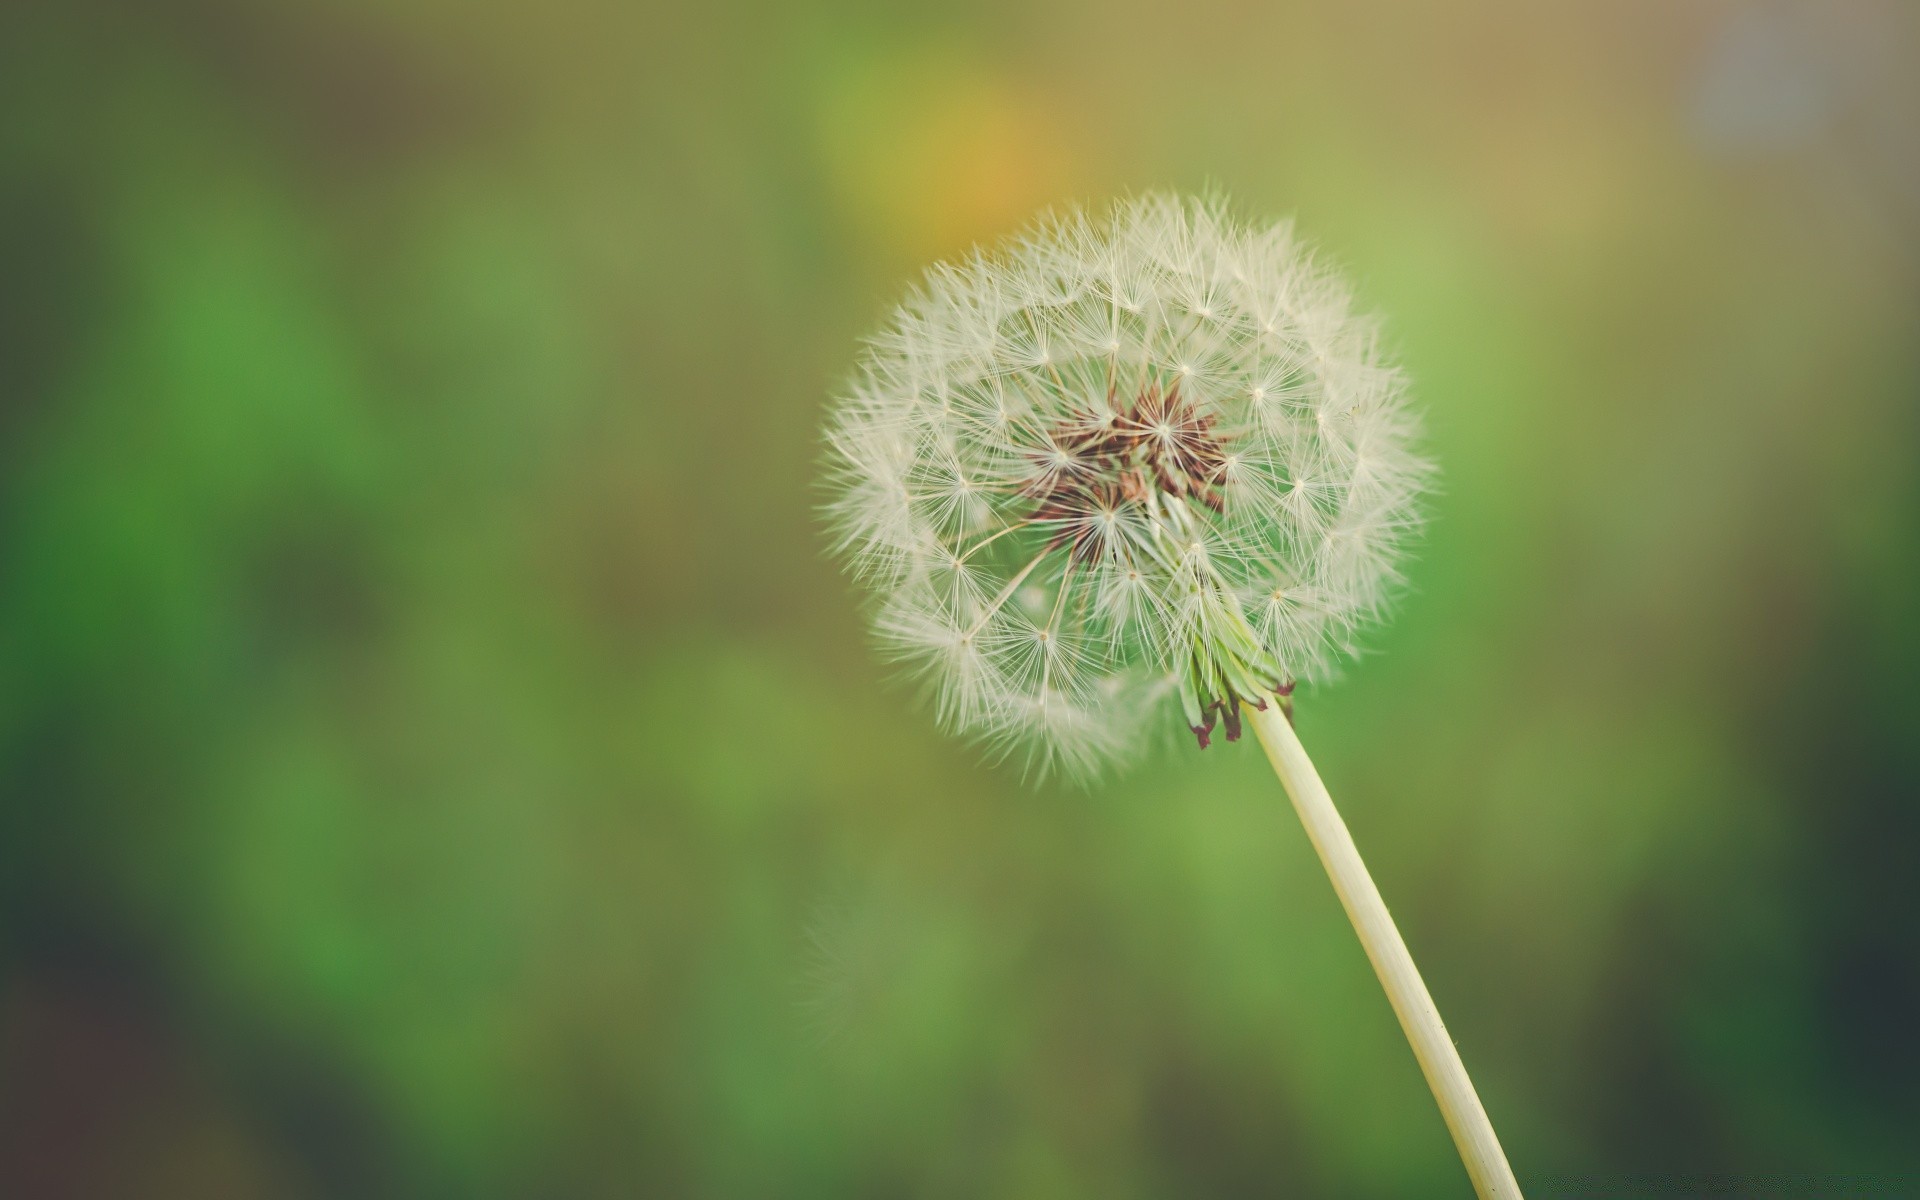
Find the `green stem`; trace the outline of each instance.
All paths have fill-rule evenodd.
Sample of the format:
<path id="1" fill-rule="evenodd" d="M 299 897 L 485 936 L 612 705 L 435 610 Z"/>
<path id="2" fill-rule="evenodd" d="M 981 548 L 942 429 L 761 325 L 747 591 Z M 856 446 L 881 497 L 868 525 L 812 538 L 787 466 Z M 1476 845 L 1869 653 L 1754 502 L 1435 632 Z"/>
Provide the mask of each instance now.
<path id="1" fill-rule="evenodd" d="M 1485 1200 L 1519 1200 L 1521 1193 L 1490 1122 L 1423 981 L 1328 792 L 1276 698 L 1270 698 L 1265 710 L 1251 713 L 1251 721 L 1322 862 L 1372 964 L 1433 1093 L 1478 1196 Z"/>

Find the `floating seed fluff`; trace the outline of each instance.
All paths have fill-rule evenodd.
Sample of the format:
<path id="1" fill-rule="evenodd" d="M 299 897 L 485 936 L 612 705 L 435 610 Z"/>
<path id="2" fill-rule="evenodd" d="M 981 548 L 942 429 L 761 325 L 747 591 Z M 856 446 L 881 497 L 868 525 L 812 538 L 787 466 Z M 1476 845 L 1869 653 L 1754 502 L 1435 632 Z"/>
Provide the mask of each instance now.
<path id="1" fill-rule="evenodd" d="M 1236 739 L 1242 710 L 1327 671 L 1383 602 L 1428 469 L 1413 449 L 1419 430 L 1397 371 L 1382 358 L 1374 321 L 1353 312 L 1345 285 L 1315 262 L 1286 223 L 1247 228 L 1216 201 L 1152 195 L 1123 203 L 1101 219 L 1073 212 L 962 264 L 937 266 L 870 342 L 829 423 L 831 512 L 842 553 L 875 592 L 874 627 L 886 648 L 924 672 L 943 724 L 1075 774 L 1086 774 L 1137 746 L 1156 712 L 1178 712 L 1204 748 L 1217 726 Z"/>

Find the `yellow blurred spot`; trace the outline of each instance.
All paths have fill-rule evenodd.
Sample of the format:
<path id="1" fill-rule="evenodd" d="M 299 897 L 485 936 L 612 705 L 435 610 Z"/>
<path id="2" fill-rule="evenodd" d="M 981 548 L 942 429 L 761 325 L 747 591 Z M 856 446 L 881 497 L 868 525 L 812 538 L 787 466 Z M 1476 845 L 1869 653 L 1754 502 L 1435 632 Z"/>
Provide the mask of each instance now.
<path id="1" fill-rule="evenodd" d="M 1019 226 L 1037 209 L 1059 200 L 1069 178 L 1068 153 L 1053 107 L 950 47 L 895 48 L 846 65 L 827 82 L 819 112 L 819 147 L 833 197 L 851 220 L 882 248 L 917 259 L 947 256 Z"/>

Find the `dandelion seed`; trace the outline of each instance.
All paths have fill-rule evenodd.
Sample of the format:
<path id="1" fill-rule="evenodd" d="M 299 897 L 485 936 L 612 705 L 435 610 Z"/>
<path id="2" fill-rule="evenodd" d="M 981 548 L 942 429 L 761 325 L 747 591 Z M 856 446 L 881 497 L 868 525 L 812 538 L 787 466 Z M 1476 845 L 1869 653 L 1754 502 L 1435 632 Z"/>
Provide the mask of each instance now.
<path id="1" fill-rule="evenodd" d="M 1398 376 L 1380 357 L 1373 321 L 1354 313 L 1343 283 L 1319 264 L 1287 225 L 1243 226 L 1219 203 L 1149 194 L 1097 218 L 1077 211 L 1040 224 L 998 251 L 934 269 L 870 342 L 831 420 L 833 512 L 841 553 L 878 592 L 891 629 L 910 627 L 905 608 L 946 602 L 951 588 L 930 585 L 964 570 L 976 600 L 981 663 L 956 672 L 954 655 L 938 641 L 885 637 L 926 678 L 949 725 L 1047 768 L 1099 769 L 1114 751 L 1141 744 L 1139 723 L 1179 710 L 1202 745 L 1219 719 L 1236 735 L 1241 707 L 1284 685 L 1325 674 L 1384 603 L 1428 468 L 1413 450 L 1418 428 Z M 1077 648 L 1071 677 L 1114 695 L 1155 702 L 1078 705 L 1062 717 L 1054 672 L 1023 669 L 1031 653 L 1007 623 L 1031 618 Z M 1315 596 L 1278 616 L 1258 599 L 1284 584 Z"/>

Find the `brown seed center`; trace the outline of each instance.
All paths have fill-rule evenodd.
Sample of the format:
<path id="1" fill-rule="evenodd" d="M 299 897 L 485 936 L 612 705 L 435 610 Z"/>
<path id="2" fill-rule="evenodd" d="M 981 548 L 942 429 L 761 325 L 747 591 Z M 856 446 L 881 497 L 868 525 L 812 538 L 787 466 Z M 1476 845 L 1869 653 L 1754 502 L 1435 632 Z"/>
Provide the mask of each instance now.
<path id="1" fill-rule="evenodd" d="M 1227 465 L 1225 446 L 1212 414 L 1203 414 L 1179 392 L 1177 383 L 1163 390 L 1158 384 L 1149 385 L 1128 409 L 1117 413 L 1073 415 L 1047 431 L 1049 445 L 1032 456 L 1040 472 L 1024 491 L 1037 502 L 1029 520 L 1055 529 L 1049 547 L 1069 546 L 1074 559 L 1091 562 L 1102 555 L 1120 512 L 1127 506 L 1145 504 L 1153 487 L 1171 497 L 1194 500 L 1217 513 L 1224 512 L 1223 486 Z"/>

